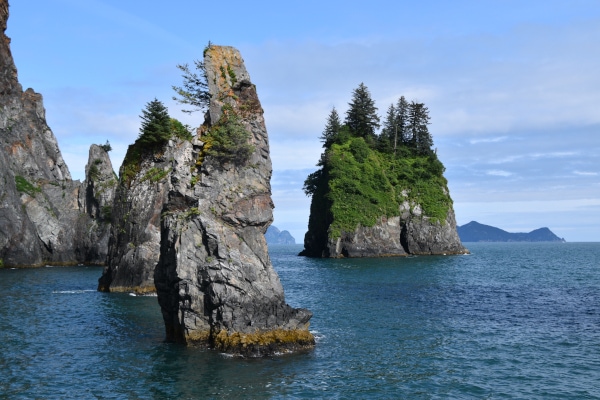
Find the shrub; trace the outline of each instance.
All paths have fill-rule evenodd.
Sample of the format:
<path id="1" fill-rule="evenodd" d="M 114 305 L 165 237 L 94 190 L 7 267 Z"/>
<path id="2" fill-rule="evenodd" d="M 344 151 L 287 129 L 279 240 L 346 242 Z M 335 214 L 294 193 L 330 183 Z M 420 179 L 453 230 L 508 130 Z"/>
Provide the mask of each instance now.
<path id="1" fill-rule="evenodd" d="M 30 196 L 35 198 L 36 194 L 41 192 L 41 188 L 32 184 L 26 180 L 27 179 L 23 177 L 19 175 L 15 176 L 15 182 L 17 191 L 28 194 Z"/>
<path id="2" fill-rule="evenodd" d="M 92 180 L 96 180 L 99 179 L 100 175 L 100 172 L 96 164 L 94 164 L 90 166 L 88 172 L 88 178 Z"/>
<path id="3" fill-rule="evenodd" d="M 171 126 L 171 131 L 172 135 L 183 140 L 192 141 L 193 137 L 192 133 L 190 132 L 191 128 L 187 125 L 183 125 L 180 121 L 174 118 L 170 118 Z"/>
<path id="4" fill-rule="evenodd" d="M 248 143 L 250 139 L 250 134 L 245 128 L 235 113 L 231 109 L 224 107 L 223 113 L 218 123 L 211 128 L 206 138 L 207 147 L 206 154 L 215 158 L 222 163 L 228 162 L 232 162 L 237 165 L 242 165 L 246 163 L 254 150 L 254 146 Z"/>
<path id="5" fill-rule="evenodd" d="M 104 151 L 108 153 L 109 152 L 113 149 L 112 148 L 108 140 L 107 140 L 105 144 L 103 145 L 99 145 Z"/>

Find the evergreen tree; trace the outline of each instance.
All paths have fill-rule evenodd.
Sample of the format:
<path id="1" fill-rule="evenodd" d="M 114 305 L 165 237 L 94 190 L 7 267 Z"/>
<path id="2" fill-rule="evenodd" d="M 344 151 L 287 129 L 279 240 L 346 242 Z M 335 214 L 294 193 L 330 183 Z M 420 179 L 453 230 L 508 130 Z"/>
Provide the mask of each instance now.
<path id="1" fill-rule="evenodd" d="M 430 122 L 429 112 L 427 107 L 423 103 L 419 103 L 412 101 L 409 106 L 409 125 L 410 139 L 409 146 L 415 151 L 420 154 L 429 154 L 432 152 L 433 140 L 428 130 L 427 126 Z"/>
<path id="2" fill-rule="evenodd" d="M 393 148 L 396 149 L 401 145 L 406 145 L 409 141 L 409 131 L 408 127 L 409 123 L 409 104 L 406 100 L 404 96 L 401 96 L 398 101 L 396 107 L 396 117 L 397 135 L 394 141 L 398 144 Z"/>
<path id="3" fill-rule="evenodd" d="M 358 88 L 354 90 L 352 100 L 349 104 L 349 108 L 346 114 L 345 124 L 347 125 L 354 136 L 364 137 L 367 143 L 373 143 L 376 137 L 375 131 L 381 126 L 379 124 L 380 120 L 377 114 L 377 109 L 368 89 L 362 82 Z"/>
<path id="4" fill-rule="evenodd" d="M 320 139 L 323 143 L 323 148 L 330 148 L 335 141 L 339 133 L 342 126 L 337 111 L 334 107 L 329 114 L 325 128 L 321 135 Z"/>
<path id="5" fill-rule="evenodd" d="M 177 66 L 183 73 L 183 86 L 172 86 L 179 97 L 175 96 L 172 98 L 180 104 L 190 105 L 194 108 L 190 110 L 182 110 L 183 112 L 190 113 L 206 109 L 209 106 L 210 96 L 208 89 L 207 79 L 205 67 L 203 62 L 195 59 L 194 64 L 196 72 L 191 71 L 188 64 L 178 65 Z"/>
<path id="6" fill-rule="evenodd" d="M 140 117 L 142 121 L 140 129 L 140 134 L 137 141 L 141 144 L 151 146 L 156 146 L 164 144 L 171 136 L 171 119 L 165 106 L 160 101 L 155 98 L 154 100 L 146 104 L 146 108 L 142 110 L 142 114 Z"/>
<path id="7" fill-rule="evenodd" d="M 390 153 L 395 149 L 397 131 L 396 120 L 397 120 L 396 113 L 396 109 L 392 103 L 388 108 L 388 109 L 383 125 L 382 131 L 378 139 L 378 150 L 383 152 Z"/>

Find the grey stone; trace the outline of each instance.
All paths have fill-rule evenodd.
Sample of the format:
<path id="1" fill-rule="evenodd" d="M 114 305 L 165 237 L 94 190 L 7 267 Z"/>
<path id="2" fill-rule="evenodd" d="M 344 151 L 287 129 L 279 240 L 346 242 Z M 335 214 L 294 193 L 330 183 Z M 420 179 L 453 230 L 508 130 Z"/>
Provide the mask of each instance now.
<path id="1" fill-rule="evenodd" d="M 46 123 L 42 96 L 31 89 L 24 91 L 18 81 L 17 72 L 9 47 L 10 39 L 4 34 L 8 17 L 8 0 L 0 0 L 0 84 L 0 168 L 4 173 L 0 181 L 0 256 L 5 266 L 37 266 L 50 264 L 103 263 L 106 256 L 107 229 L 108 222 L 104 220 L 85 203 L 86 198 L 81 193 L 92 187 L 92 200 L 97 192 L 93 187 L 105 183 L 102 179 L 88 177 L 83 184 L 73 180 L 61 154 L 56 138 Z M 107 171 L 112 169 L 108 155 L 102 151 L 93 157 L 103 159 Z M 99 205 L 112 203 L 111 194 L 107 192 L 101 196 Z M 89 157 L 95 149 L 93 145 Z"/>
<path id="2" fill-rule="evenodd" d="M 208 155 L 198 167 L 196 151 L 185 152 L 193 158 L 183 158 L 177 163 L 187 167 L 173 172 L 171 188 L 164 206 L 160 257 L 155 273 L 155 283 L 166 327 L 167 339 L 180 342 L 199 342 L 229 352 L 253 356 L 311 347 L 315 342 L 307 329 L 312 313 L 304 309 L 295 309 L 286 304 L 282 285 L 270 262 L 264 234 L 273 220 L 270 181 L 272 171 L 266 129 L 258 97 L 238 51 L 230 47 L 212 46 L 206 51 L 205 64 L 212 98 L 207 120 L 201 131 L 208 132 L 212 124 L 220 119 L 223 104 L 228 104 L 241 118 L 242 122 L 251 135 L 254 151 L 245 165 L 224 164 Z M 242 336 L 244 344 L 235 342 Z M 268 340 L 278 333 L 278 339 Z M 180 199 L 194 199 L 192 203 Z M 194 167 L 191 175 L 189 165 Z"/>

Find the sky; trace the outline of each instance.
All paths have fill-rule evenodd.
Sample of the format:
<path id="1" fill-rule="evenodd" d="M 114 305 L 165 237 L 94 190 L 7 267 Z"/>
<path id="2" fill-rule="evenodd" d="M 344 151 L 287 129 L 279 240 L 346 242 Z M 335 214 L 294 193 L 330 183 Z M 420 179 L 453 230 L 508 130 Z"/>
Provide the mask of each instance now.
<path id="1" fill-rule="evenodd" d="M 185 114 L 173 99 L 172 86 L 183 83 L 177 65 L 200 59 L 207 42 L 239 48 L 263 106 L 270 141 L 273 175 L 274 226 L 290 232 L 300 244 L 307 229 L 310 200 L 302 191 L 303 180 L 314 170 L 322 150 L 320 136 L 332 106 L 344 117 L 352 92 L 362 81 L 369 89 L 381 116 L 400 96 L 425 103 L 432 119 L 429 127 L 439 159 L 444 163 L 458 226 L 473 220 L 512 232 L 527 232 L 544 226 L 570 242 L 600 240 L 600 1 L 555 0 L 351 1 L 240 1 L 212 2 L 189 0 L 156 1 L 106 0 L 12 0 L 7 32 L 22 86 L 43 94 L 47 119 L 74 179 L 83 179 L 90 144 L 111 141 L 113 167 L 118 170 L 128 146 L 138 137 L 141 111 L 154 97 L 163 102 L 172 116 L 193 127 L 203 123 L 201 113 Z"/>

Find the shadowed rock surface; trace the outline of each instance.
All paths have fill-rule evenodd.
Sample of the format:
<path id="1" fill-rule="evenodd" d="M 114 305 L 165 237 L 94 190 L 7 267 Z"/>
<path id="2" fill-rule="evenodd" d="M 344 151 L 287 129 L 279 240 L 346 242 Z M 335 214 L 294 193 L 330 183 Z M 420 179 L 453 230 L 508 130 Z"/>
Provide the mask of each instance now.
<path id="1" fill-rule="evenodd" d="M 0 0 L 0 137 L 0 168 L 3 172 L 0 182 L 0 258 L 5 266 L 37 266 L 48 264 L 104 263 L 107 247 L 102 245 L 105 229 L 98 217 L 86 212 L 86 206 L 80 202 L 80 191 L 95 183 L 96 178 L 88 179 L 83 184 L 73 180 L 60 152 L 56 138 L 46 123 L 42 96 L 31 89 L 23 90 L 17 79 L 17 71 L 10 50 L 10 40 L 5 34 L 8 12 L 8 0 Z M 105 153 L 99 158 L 110 161 Z"/>
<path id="2" fill-rule="evenodd" d="M 186 142 L 178 143 L 171 141 L 159 152 L 149 154 L 136 163 L 137 173 L 130 178 L 124 179 L 126 163 L 120 168 L 121 182 L 117 187 L 112 210 L 112 225 L 108 248 L 107 262 L 99 283 L 99 290 L 118 292 L 133 291 L 139 293 L 155 292 L 154 271 L 159 258 L 161 237 L 160 228 L 161 213 L 170 189 L 169 181 L 176 158 L 184 153 L 186 149 L 191 148 L 191 144 Z M 134 151 L 131 145 L 127 153 Z"/>

